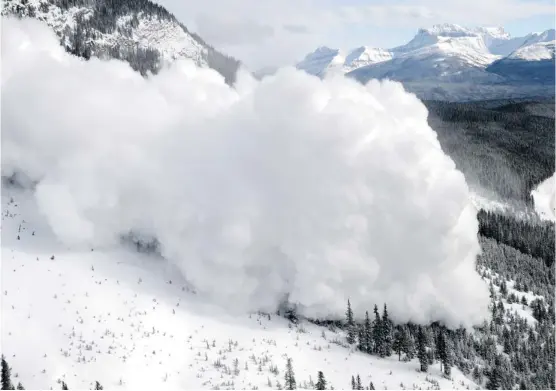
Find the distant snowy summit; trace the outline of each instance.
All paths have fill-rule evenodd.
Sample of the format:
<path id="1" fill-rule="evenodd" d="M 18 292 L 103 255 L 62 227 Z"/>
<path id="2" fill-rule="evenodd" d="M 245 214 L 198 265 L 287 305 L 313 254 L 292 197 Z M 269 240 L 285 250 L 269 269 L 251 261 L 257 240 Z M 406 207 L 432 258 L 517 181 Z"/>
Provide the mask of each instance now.
<path id="1" fill-rule="evenodd" d="M 340 49 L 321 47 L 309 54 L 297 64 L 297 68 L 320 77 L 331 72 L 341 72 L 362 82 L 366 82 L 373 78 L 386 78 L 411 83 L 467 83 L 501 85 L 509 82 L 513 83 L 519 78 L 521 82 L 533 83 L 547 80 L 546 67 L 554 67 L 554 30 L 548 30 L 541 33 L 532 33 L 522 37 L 511 37 L 502 27 L 482 27 L 471 29 L 452 24 L 441 24 L 425 29 L 419 29 L 416 35 L 407 44 L 389 49 L 382 49 L 363 46 L 347 52 Z M 509 66 L 515 68 L 515 61 L 520 61 L 521 70 L 516 71 L 505 69 Z M 544 61 L 543 66 L 539 67 L 539 61 Z"/>

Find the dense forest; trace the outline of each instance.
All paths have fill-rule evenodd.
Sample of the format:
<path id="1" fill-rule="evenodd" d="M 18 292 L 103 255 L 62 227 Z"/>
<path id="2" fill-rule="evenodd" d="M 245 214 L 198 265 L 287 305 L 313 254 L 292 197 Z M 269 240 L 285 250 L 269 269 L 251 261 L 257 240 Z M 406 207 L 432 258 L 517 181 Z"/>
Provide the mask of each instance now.
<path id="1" fill-rule="evenodd" d="M 361 314 L 354 314 L 348 301 L 345 320 L 330 322 L 311 320 L 318 324 L 342 328 L 346 333 L 345 346 L 352 346 L 363 352 L 382 357 L 396 355 L 399 360 L 410 360 L 414 358 L 419 359 L 421 371 L 426 372 L 431 364 L 440 362 L 446 377 L 450 376 L 451 368 L 455 366 L 472 378 L 483 389 L 555 389 L 555 357 L 554 272 L 541 261 L 492 239 L 481 238 L 483 254 L 479 257 L 477 267 L 482 276 L 489 281 L 491 292 L 491 319 L 469 333 L 465 329 L 449 330 L 437 322 L 423 327 L 410 323 L 396 325 L 389 318 L 386 304 L 381 311 L 375 306 L 371 316 L 366 312 L 363 322 L 356 322 L 355 318 L 361 318 Z M 533 323 L 515 311 L 515 306 L 530 310 L 534 319 Z M 298 321 L 294 310 L 285 314 L 294 322 Z M 524 291 L 538 295 L 534 300 L 528 301 Z M 364 389 L 354 377 L 352 389 Z M 365 389 L 374 389 L 372 384 Z"/>
<path id="2" fill-rule="evenodd" d="M 162 66 L 160 50 L 155 47 L 142 47 L 137 44 L 130 44 L 128 40 L 122 40 L 116 44 L 107 45 L 99 40 L 103 34 L 112 34 L 117 33 L 124 37 L 132 38 L 133 29 L 138 26 L 140 18 L 154 18 L 176 24 L 206 49 L 205 60 L 209 66 L 223 75 L 227 83 L 231 84 L 235 81 L 236 73 L 240 65 L 239 61 L 218 51 L 203 40 L 196 34 L 191 32 L 172 14 L 163 7 L 149 0 L 50 0 L 41 2 L 38 7 L 26 0 L 3 0 L 4 9 L 8 12 L 22 17 L 26 16 L 39 18 L 48 12 L 51 7 L 58 7 L 62 12 L 66 12 L 73 7 L 85 7 L 88 11 L 76 14 L 75 28 L 67 28 L 62 31 L 57 31 L 61 42 L 68 52 L 88 60 L 91 56 L 119 59 L 128 62 L 132 68 L 145 76 L 150 73 L 156 74 Z M 130 18 L 124 25 L 117 23 L 124 15 Z"/>
<path id="3" fill-rule="evenodd" d="M 440 143 L 445 152 L 452 157 L 458 167 L 465 175 L 471 187 L 482 189 L 494 194 L 503 201 L 522 203 L 532 207 L 531 190 L 554 173 L 555 161 L 555 144 L 554 99 L 548 100 L 517 102 L 506 101 L 457 103 L 433 101 L 425 102 L 429 112 L 429 124 L 437 132 Z"/>

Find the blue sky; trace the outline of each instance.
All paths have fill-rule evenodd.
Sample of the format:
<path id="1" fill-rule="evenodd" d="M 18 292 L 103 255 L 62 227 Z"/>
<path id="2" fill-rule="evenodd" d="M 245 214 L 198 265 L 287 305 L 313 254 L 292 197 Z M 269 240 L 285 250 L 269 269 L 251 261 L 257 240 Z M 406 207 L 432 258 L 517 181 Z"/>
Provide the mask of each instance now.
<path id="1" fill-rule="evenodd" d="M 410 40 L 421 27 L 428 27 L 440 23 L 452 23 L 470 27 L 483 26 L 502 26 L 513 36 L 521 36 L 534 31 L 542 31 L 554 27 L 555 10 L 553 0 L 202 0 L 156 0 L 170 10 L 190 29 L 200 34 L 207 42 L 243 61 L 250 69 L 256 69 L 294 64 L 318 46 L 324 45 L 347 50 L 364 45 L 388 48 L 403 44 Z"/>

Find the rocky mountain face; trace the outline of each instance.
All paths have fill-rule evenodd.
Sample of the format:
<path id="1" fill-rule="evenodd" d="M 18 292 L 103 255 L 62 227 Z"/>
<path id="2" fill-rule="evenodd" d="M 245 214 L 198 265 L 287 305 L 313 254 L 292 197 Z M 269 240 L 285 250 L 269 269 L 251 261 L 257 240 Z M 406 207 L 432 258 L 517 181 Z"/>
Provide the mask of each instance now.
<path id="1" fill-rule="evenodd" d="M 215 69 L 224 77 L 227 83 L 232 83 L 235 79 L 236 72 L 240 65 L 239 61 L 218 51 L 209 45 L 196 34 L 190 31 L 164 8 L 148 0 L 3 0 L 2 16 L 12 15 L 20 17 L 33 17 L 47 23 L 60 38 L 60 42 L 69 52 L 87 59 L 93 56 L 104 58 L 114 58 L 126 61 L 137 71 L 144 75 L 150 72 L 155 73 L 165 64 L 181 58 L 191 59 L 198 65 Z"/>

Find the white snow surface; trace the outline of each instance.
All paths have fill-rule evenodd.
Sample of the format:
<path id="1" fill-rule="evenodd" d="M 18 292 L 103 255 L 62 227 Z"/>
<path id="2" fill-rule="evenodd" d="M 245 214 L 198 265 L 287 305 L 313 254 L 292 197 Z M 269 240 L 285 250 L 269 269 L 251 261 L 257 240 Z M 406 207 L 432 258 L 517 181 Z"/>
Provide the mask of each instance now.
<path id="1" fill-rule="evenodd" d="M 215 71 L 196 67 L 192 62 L 179 61 L 156 76 L 144 79 L 122 61 L 83 60 L 65 53 L 48 27 L 37 21 L 4 19 L 2 41 L 2 174 L 9 177 L 16 172 L 36 183 L 36 200 L 58 238 L 66 245 L 101 248 L 110 247 L 131 231 L 145 237 L 158 238 L 161 254 L 175 265 L 205 299 L 241 312 L 257 310 L 272 311 L 286 299 L 298 305 L 301 313 L 315 317 L 342 316 L 348 297 L 359 315 L 376 304 L 387 303 L 394 321 L 429 322 L 439 320 L 453 326 L 479 324 L 488 316 L 488 289 L 474 268 L 479 249 L 477 216 L 463 175 L 441 148 L 435 133 L 428 125 L 426 107 L 398 83 L 373 81 L 365 86 L 344 77 L 319 79 L 293 69 L 285 69 L 258 82 L 243 73 L 233 89 Z"/>
<path id="2" fill-rule="evenodd" d="M 533 198 L 535 209 L 542 219 L 556 221 L 556 174 L 555 174 L 544 181 L 533 190 L 531 194 Z"/>
<path id="3" fill-rule="evenodd" d="M 454 367 L 451 381 L 443 378 L 438 364 L 431 366 L 428 374 L 418 373 L 419 361 L 399 362 L 397 357 L 382 359 L 357 352 L 337 344 L 345 342 L 345 335 L 306 323 L 290 328 L 284 318 L 257 314 L 231 315 L 220 307 L 212 306 L 199 299 L 171 264 L 157 257 L 138 254 L 125 248 L 76 250 L 59 242 L 35 204 L 35 197 L 29 192 L 3 186 L 2 195 L 1 333 L 2 351 L 12 369 L 13 381 L 22 383 L 27 389 L 60 389 L 60 381 L 65 381 L 70 389 L 90 389 L 97 380 L 107 389 L 256 389 L 276 388 L 279 381 L 283 386 L 286 357 L 292 358 L 298 387 L 308 387 L 310 380 L 316 381 L 317 371 L 323 371 L 330 387 L 348 390 L 351 376 L 359 374 L 366 387 L 372 381 L 376 389 L 399 389 L 402 383 L 407 389 L 427 389 L 437 380 L 440 389 L 473 389 L 477 386 Z M 272 366 L 278 367 L 278 375 L 271 372 Z"/>
<path id="4" fill-rule="evenodd" d="M 542 60 L 554 60 L 555 56 L 555 50 L 556 40 L 545 42 L 538 42 L 534 43 L 521 47 L 509 55 L 507 58 L 513 60 L 539 61 Z"/>
<path id="5" fill-rule="evenodd" d="M 393 58 L 393 54 L 391 51 L 378 48 L 374 48 L 366 46 L 362 46 L 351 51 L 346 57 L 343 67 L 344 72 L 348 72 L 355 69 L 368 65 L 382 62 L 387 61 Z"/>

